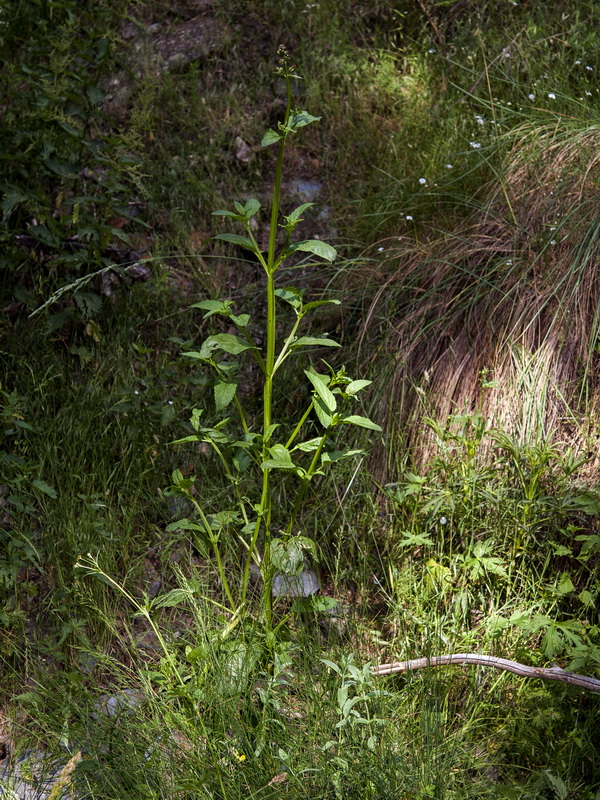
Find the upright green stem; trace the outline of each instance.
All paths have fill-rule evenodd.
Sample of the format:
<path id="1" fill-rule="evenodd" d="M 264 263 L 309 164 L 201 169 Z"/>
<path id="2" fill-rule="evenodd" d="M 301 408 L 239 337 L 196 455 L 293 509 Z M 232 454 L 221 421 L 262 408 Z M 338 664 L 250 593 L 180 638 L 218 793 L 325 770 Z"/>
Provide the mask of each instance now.
<path id="1" fill-rule="evenodd" d="M 272 403 L 276 337 L 276 305 L 274 276 L 277 266 L 275 254 L 285 144 L 287 133 L 282 131 L 278 147 L 270 227 L 266 274 L 267 280 L 267 350 L 265 364 L 265 377 L 263 401 L 263 461 L 268 459 L 268 432 L 272 422 Z M 269 633 L 272 628 L 272 583 L 273 579 L 270 550 L 271 538 L 271 501 L 270 470 L 264 468 L 262 494 L 260 508 L 260 519 L 264 518 L 264 550 L 262 566 L 263 584 L 263 604 L 266 629 Z M 291 109 L 291 86 L 289 76 L 286 75 L 287 93 L 287 103 L 284 126 L 287 124 Z"/>

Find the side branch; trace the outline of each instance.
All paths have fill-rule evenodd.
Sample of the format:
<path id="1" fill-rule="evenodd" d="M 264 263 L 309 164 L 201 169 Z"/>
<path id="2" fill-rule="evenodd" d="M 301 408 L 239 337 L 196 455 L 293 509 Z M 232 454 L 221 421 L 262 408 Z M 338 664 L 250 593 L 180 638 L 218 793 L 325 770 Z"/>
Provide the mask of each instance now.
<path id="1" fill-rule="evenodd" d="M 402 662 L 393 662 L 373 667 L 372 672 L 377 675 L 386 675 L 411 671 L 423 668 L 453 664 L 470 664 L 493 667 L 525 677 L 532 677 L 563 682 L 583 688 L 593 692 L 600 692 L 600 680 L 590 677 L 566 671 L 556 666 L 548 668 L 532 667 L 510 660 L 493 656 L 468 653 L 460 653 L 420 658 Z"/>

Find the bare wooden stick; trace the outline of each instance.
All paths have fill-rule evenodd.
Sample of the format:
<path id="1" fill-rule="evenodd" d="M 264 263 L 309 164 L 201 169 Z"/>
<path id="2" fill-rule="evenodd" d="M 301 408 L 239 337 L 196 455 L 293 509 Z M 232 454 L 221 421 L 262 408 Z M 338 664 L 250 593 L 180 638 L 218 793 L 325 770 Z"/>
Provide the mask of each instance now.
<path id="1" fill-rule="evenodd" d="M 489 666 L 525 677 L 535 677 L 547 680 L 559 681 L 578 686 L 593 692 L 600 692 L 600 680 L 590 677 L 566 671 L 557 666 L 546 668 L 532 667 L 510 660 L 493 656 L 468 653 L 460 653 L 458 654 L 441 655 L 400 662 L 393 662 L 377 666 L 372 668 L 373 674 L 384 675 L 406 672 L 423 668 L 453 664 L 469 664 Z"/>

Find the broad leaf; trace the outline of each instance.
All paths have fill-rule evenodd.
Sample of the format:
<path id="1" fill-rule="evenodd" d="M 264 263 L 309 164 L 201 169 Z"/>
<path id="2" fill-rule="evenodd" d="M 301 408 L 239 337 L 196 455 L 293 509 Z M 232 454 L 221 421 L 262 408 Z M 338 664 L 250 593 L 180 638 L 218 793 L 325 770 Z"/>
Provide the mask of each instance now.
<path id="1" fill-rule="evenodd" d="M 179 605 L 183 602 L 190 599 L 192 593 L 186 589 L 174 589 L 156 598 L 152 602 L 152 608 L 173 607 Z"/>
<path id="2" fill-rule="evenodd" d="M 337 257 L 337 252 L 333 247 L 322 241 L 312 239 L 314 240 L 306 240 L 292 244 L 289 249 L 290 252 L 303 251 L 311 253 L 324 259 L 331 262 Z"/>
<path id="3" fill-rule="evenodd" d="M 284 217 L 286 221 L 287 225 L 282 227 L 294 228 L 301 220 L 301 215 L 309 208 L 315 204 L 310 202 L 302 204 L 295 209 L 288 215 Z"/>
<path id="4" fill-rule="evenodd" d="M 329 411 L 333 413 L 337 408 L 337 402 L 335 397 L 329 388 L 323 377 L 311 369 L 312 370 L 305 370 L 306 375 L 312 384 L 318 396 L 323 402 Z"/>
<path id="5" fill-rule="evenodd" d="M 214 350 L 221 350 L 233 355 L 237 355 L 249 349 L 256 349 L 247 342 L 236 336 L 231 334 L 217 334 L 207 338 L 201 348 L 199 357 L 203 359 L 210 359 Z M 190 353 L 184 353 L 185 356 L 190 356 Z"/>
<path id="6" fill-rule="evenodd" d="M 218 216 L 225 216 L 233 218 L 237 220 L 242 220 L 243 218 L 241 214 L 237 214 L 233 212 L 226 210 L 217 210 L 212 212 L 211 211 L 211 215 Z"/>
<path id="7" fill-rule="evenodd" d="M 267 449 L 272 457 L 262 462 L 261 468 L 266 469 L 296 469 L 296 465 L 292 461 L 290 451 L 281 444 L 277 444 Z"/>
<path id="8" fill-rule="evenodd" d="M 331 426 L 332 422 L 332 416 L 324 402 L 319 397 L 315 397 L 313 403 L 314 408 L 318 419 L 322 426 L 327 429 Z"/>
<path id="9" fill-rule="evenodd" d="M 314 308 L 316 308 L 327 304 L 331 304 L 340 305 L 340 301 L 336 299 L 331 299 L 329 300 L 313 301 L 308 303 L 304 305 L 304 311 L 308 311 Z"/>
<path id="10" fill-rule="evenodd" d="M 348 394 L 353 395 L 370 385 L 373 382 L 369 380 L 355 380 L 350 383 L 347 386 L 343 387 L 343 391 Z"/>
<path id="11" fill-rule="evenodd" d="M 290 120 L 288 124 L 291 130 L 296 130 L 299 128 L 320 120 L 322 118 L 311 115 L 308 111 L 302 110 L 304 111 L 297 112 L 291 115 Z"/>
<path id="12" fill-rule="evenodd" d="M 275 290 L 275 295 L 291 305 L 296 309 L 302 308 L 302 295 L 300 291 L 293 287 L 284 287 Z"/>
<path id="13" fill-rule="evenodd" d="M 321 457 L 322 463 L 335 462 L 342 460 L 342 459 L 364 454 L 364 451 L 359 449 L 355 449 L 353 450 L 336 450 L 323 453 Z"/>
<path id="14" fill-rule="evenodd" d="M 228 314 L 231 306 L 231 301 L 227 300 L 206 299 L 208 300 L 201 301 L 192 305 L 191 308 L 195 308 L 207 311 L 203 318 L 206 319 L 213 315 L 218 313 L 223 314 Z"/>
<path id="15" fill-rule="evenodd" d="M 293 448 L 293 450 L 300 450 L 304 452 L 312 452 L 316 450 L 321 442 L 322 437 L 317 437 L 300 443 Z"/>
<path id="16" fill-rule="evenodd" d="M 265 132 L 261 141 L 261 146 L 266 147 L 278 142 L 281 138 L 281 135 L 272 129 L 270 129 Z"/>
<path id="17" fill-rule="evenodd" d="M 181 530 L 188 531 L 193 531 L 197 532 L 206 533 L 205 527 L 191 521 L 187 517 L 182 519 L 178 520 L 171 523 L 166 527 L 166 531 L 169 532 Z"/>
<path id="18" fill-rule="evenodd" d="M 213 237 L 214 239 L 234 244 L 249 250 L 257 254 L 257 249 L 249 238 L 237 234 L 229 233 L 222 233 L 224 234 L 219 234 Z"/>
<path id="19" fill-rule="evenodd" d="M 275 568 L 286 575 L 297 575 L 301 573 L 304 566 L 304 551 L 307 551 L 316 556 L 316 550 L 315 543 L 309 538 L 302 536 L 294 536 L 286 540 L 279 538 L 273 539 L 271 543 L 271 560 L 272 564 Z"/>
<path id="20" fill-rule="evenodd" d="M 252 217 L 260 210 L 261 206 L 260 202 L 255 198 L 249 198 L 246 202 L 244 208 L 244 212 L 246 219 L 250 219 Z"/>
<path id="21" fill-rule="evenodd" d="M 45 481 L 36 479 L 32 481 L 32 486 L 39 491 L 53 499 L 57 499 L 57 494 L 56 490 Z"/>
<path id="22" fill-rule="evenodd" d="M 237 315 L 229 314 L 230 319 L 233 321 L 236 326 L 241 327 L 245 327 L 248 325 L 250 318 L 250 314 L 245 314 Z"/>
<path id="23" fill-rule="evenodd" d="M 295 340 L 290 346 L 291 350 L 302 346 L 319 346 L 340 347 L 341 345 L 334 340 L 327 338 L 320 338 L 307 336 L 303 336 Z"/>
<path id="24" fill-rule="evenodd" d="M 228 381 L 220 381 L 214 385 L 214 392 L 216 411 L 219 412 L 228 406 L 232 401 L 235 395 L 237 388 L 237 383 Z"/>
<path id="25" fill-rule="evenodd" d="M 381 427 L 367 418 L 361 416 L 351 415 L 344 418 L 342 422 L 377 431 L 382 431 Z"/>

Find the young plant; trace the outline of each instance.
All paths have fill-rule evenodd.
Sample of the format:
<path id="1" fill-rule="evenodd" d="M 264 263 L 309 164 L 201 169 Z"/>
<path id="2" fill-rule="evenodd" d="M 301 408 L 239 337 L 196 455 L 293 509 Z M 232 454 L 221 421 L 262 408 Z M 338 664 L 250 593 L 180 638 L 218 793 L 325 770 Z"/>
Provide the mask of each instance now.
<path id="1" fill-rule="evenodd" d="M 312 388 L 312 397 L 290 434 L 284 434 L 281 422 L 277 422 L 273 409 L 274 379 L 285 362 L 306 347 L 340 347 L 330 338 L 299 335 L 301 324 L 309 313 L 326 303 L 339 304 L 339 300 L 304 301 L 303 292 L 294 287 L 276 287 L 276 274 L 285 262 L 302 252 L 330 262 L 337 258 L 335 249 L 321 240 L 291 240 L 310 203 L 303 203 L 279 222 L 284 151 L 289 137 L 320 118 L 292 107 L 291 79 L 298 78 L 283 46 L 278 52 L 280 60 L 277 72 L 286 81 L 287 101 L 283 121 L 265 133 L 261 146 L 277 145 L 277 151 L 267 252 L 262 252 L 253 233 L 253 219 L 262 207 L 255 198 L 234 205 L 235 211 L 219 210 L 213 214 L 230 218 L 243 227 L 245 234 L 223 233 L 214 238 L 248 249 L 262 266 L 266 280 L 266 350 L 262 353 L 251 333 L 249 314 L 237 314 L 230 299 L 205 299 L 191 307 L 205 311 L 204 319 L 218 314 L 228 319 L 238 332 L 209 335 L 199 350 L 182 354 L 211 368 L 215 377 L 214 398 L 217 413 L 233 406 L 240 428 L 235 431 L 232 416 L 209 428 L 201 425 L 202 410 L 195 409 L 190 420 L 194 433 L 175 442 L 204 442 L 212 448 L 235 495 L 235 506 L 212 514 L 193 495 L 193 480 L 175 471 L 171 491 L 185 496 L 193 503 L 198 520 L 183 519 L 170 526 L 202 534 L 212 546 L 225 594 L 233 612 L 245 604 L 252 561 L 259 567 L 262 579 L 261 616 L 268 634 L 273 631 L 272 587 L 276 570 L 291 576 L 302 570 L 305 550 L 316 556 L 316 543 L 294 529 L 310 482 L 337 461 L 357 455 L 363 451 L 336 448 L 333 438 L 338 429 L 349 424 L 380 432 L 381 428 L 364 416 L 356 415 L 346 410 L 371 381 L 350 379 L 343 368 L 337 370 L 327 365 L 324 374 L 312 366 L 303 371 Z M 263 377 L 262 427 L 252 431 L 238 391 L 239 364 L 234 358 L 243 354 L 254 359 Z M 295 474 L 300 482 L 285 526 L 273 537 L 273 477 L 277 470 Z M 247 552 L 237 599 L 226 576 L 219 549 L 220 538 L 228 531 L 233 531 Z M 281 342 L 277 339 L 277 299 L 291 307 L 295 320 Z M 252 468 L 258 471 L 262 486 L 260 497 L 253 500 L 243 495 L 240 486 L 245 473 Z M 311 422 L 317 424 L 317 432 L 304 439 L 302 435 Z M 283 230 L 283 243 L 277 248 L 278 228 Z"/>

